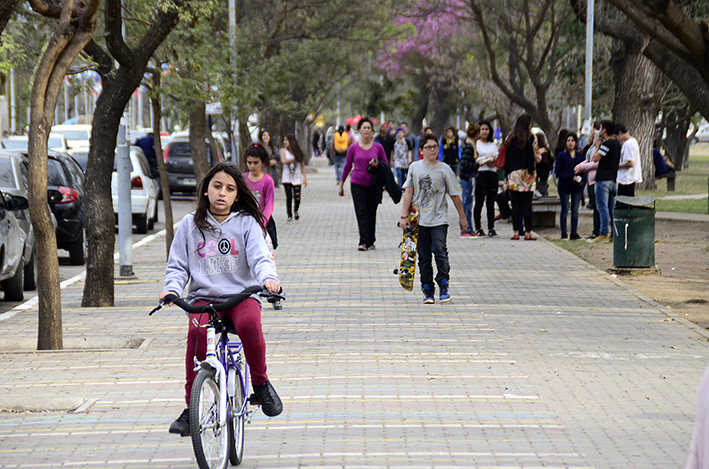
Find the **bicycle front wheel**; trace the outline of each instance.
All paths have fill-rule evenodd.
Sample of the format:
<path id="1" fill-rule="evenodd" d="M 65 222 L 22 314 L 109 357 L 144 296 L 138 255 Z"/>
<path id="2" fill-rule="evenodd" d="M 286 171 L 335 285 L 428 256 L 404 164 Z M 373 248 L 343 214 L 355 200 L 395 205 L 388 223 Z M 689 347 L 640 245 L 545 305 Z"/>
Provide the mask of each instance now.
<path id="1" fill-rule="evenodd" d="M 235 388 L 234 396 L 230 400 L 230 417 L 228 422 L 229 446 L 229 459 L 231 464 L 235 466 L 240 465 L 243 459 L 244 443 L 244 426 L 246 417 L 244 403 L 245 396 L 240 374 L 237 371 L 236 367 L 230 366 L 228 371 L 229 377 L 229 383 L 233 384 Z"/>
<path id="2" fill-rule="evenodd" d="M 227 467 L 228 457 L 227 428 L 219 424 L 219 413 L 220 391 L 214 373 L 206 370 L 200 370 L 195 378 L 192 388 L 190 400 L 190 429 L 195 456 L 200 469 L 223 469 Z"/>

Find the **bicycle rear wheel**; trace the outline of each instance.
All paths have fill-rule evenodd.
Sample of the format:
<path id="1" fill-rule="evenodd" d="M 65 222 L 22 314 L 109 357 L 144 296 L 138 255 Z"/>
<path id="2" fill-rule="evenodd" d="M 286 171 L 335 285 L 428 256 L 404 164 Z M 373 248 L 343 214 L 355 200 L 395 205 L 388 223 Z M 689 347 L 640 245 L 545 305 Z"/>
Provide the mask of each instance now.
<path id="1" fill-rule="evenodd" d="M 227 428 L 219 426 L 219 411 L 220 391 L 214 372 L 201 369 L 194 380 L 190 400 L 190 424 L 192 441 L 196 459 L 200 469 L 224 469 L 228 463 Z"/>
<path id="2" fill-rule="evenodd" d="M 232 465 L 237 466 L 243 461 L 244 441 L 244 426 L 246 418 L 245 412 L 241 413 L 245 398 L 240 375 L 235 367 L 230 366 L 228 371 L 229 375 L 229 381 L 235 388 L 234 396 L 230 400 L 231 414 L 228 424 L 229 446 L 229 460 Z"/>

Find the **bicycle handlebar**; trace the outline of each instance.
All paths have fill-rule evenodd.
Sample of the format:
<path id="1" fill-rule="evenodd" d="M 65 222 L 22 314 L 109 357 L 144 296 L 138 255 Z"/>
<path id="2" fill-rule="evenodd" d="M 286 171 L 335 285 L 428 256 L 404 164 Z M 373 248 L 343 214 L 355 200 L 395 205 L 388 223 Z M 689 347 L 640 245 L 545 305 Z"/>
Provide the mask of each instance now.
<path id="1" fill-rule="evenodd" d="M 285 296 L 281 293 L 272 293 L 262 286 L 255 285 L 245 289 L 240 293 L 234 295 L 226 302 L 216 304 L 212 303 L 201 305 L 192 305 L 177 296 L 173 294 L 166 295 L 160 304 L 149 313 L 149 316 L 161 309 L 164 305 L 172 303 L 176 305 L 185 311 L 192 314 L 199 314 L 211 311 L 220 312 L 228 310 L 250 297 L 252 295 L 257 293 L 261 296 L 266 297 L 269 302 L 275 302 L 281 300 L 285 300 Z"/>

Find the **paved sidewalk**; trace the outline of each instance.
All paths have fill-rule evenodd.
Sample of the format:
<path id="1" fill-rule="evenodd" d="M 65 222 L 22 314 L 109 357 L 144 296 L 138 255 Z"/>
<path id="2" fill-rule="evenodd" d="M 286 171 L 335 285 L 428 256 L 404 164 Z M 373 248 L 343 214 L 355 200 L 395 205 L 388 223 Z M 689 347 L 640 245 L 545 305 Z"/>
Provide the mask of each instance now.
<path id="1" fill-rule="evenodd" d="M 449 230 L 452 304 L 422 305 L 417 281 L 414 292 L 404 292 L 392 271 L 398 265 L 399 209 L 386 197 L 379 211 L 377 251 L 358 252 L 352 197 L 337 198 L 333 170 L 318 160 L 319 173 L 309 175 L 298 222 L 286 223 L 282 189 L 277 190 L 275 217 L 279 230 L 278 267 L 288 298 L 280 312 L 264 307 L 263 321 L 268 350 L 269 374 L 284 403 L 284 414 L 271 420 L 258 412 L 246 429 L 245 468 L 337 467 L 400 468 L 496 467 L 663 468 L 683 466 L 693 426 L 695 391 L 709 356 L 706 338 L 641 298 L 616 280 L 548 242 L 510 241 L 511 226 L 498 224 L 499 239 L 458 239 L 455 225 Z M 136 279 L 116 282 L 116 306 L 111 308 L 80 308 L 83 280 L 63 289 L 64 338 L 74 349 L 52 352 L 30 351 L 37 325 L 36 306 L 1 319 L 0 408 L 79 409 L 72 412 L 60 411 L 0 413 L 0 467 L 196 468 L 190 441 L 167 433 L 167 427 L 182 409 L 186 319 L 176 308 L 147 317 L 161 289 L 164 270 L 164 239 L 159 237 L 134 251 Z"/>

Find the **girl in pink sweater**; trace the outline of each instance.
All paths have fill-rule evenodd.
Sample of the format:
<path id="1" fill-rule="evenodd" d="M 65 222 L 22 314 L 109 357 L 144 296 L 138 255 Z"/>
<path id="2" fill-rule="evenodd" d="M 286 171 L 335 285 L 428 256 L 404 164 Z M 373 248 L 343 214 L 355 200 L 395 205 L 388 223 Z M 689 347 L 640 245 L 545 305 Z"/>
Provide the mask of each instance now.
<path id="1" fill-rule="evenodd" d="M 273 179 L 262 170 L 268 165 L 269 158 L 267 153 L 261 144 L 252 144 L 245 150 L 245 159 L 247 167 L 249 171 L 244 173 L 244 177 L 251 187 L 252 192 L 258 203 L 263 213 L 263 222 L 270 237 L 274 251 L 277 246 L 277 234 L 275 222 L 272 216 L 274 205 L 275 188 Z"/>

